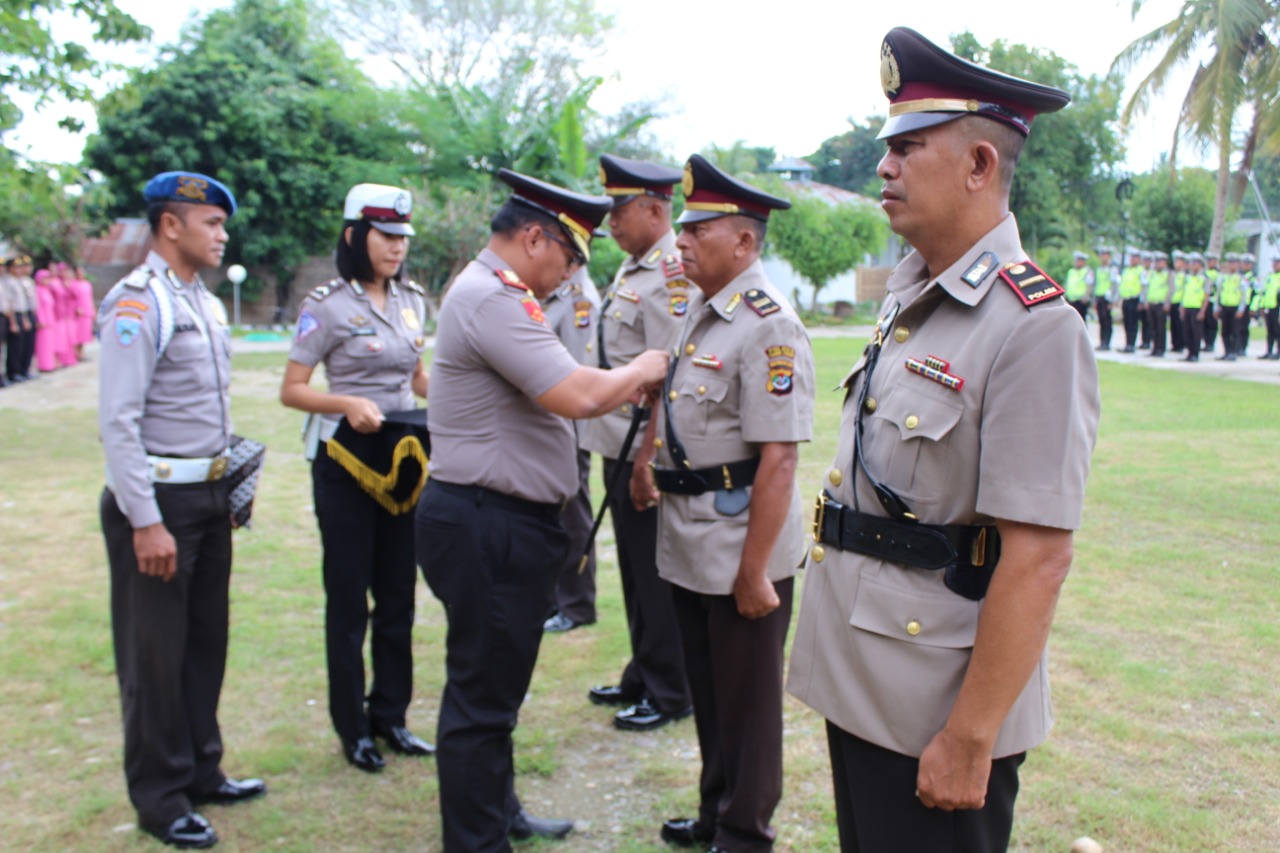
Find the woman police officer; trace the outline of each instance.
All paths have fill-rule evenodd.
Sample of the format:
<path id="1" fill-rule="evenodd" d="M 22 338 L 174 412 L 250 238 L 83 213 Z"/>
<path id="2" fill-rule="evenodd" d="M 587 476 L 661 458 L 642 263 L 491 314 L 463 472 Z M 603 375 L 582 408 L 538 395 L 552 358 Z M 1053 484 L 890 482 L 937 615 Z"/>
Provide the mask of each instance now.
<path id="1" fill-rule="evenodd" d="M 302 304 L 281 390 L 282 404 L 308 412 L 315 510 L 322 539 L 330 715 L 348 761 L 361 770 L 375 773 L 385 766 L 372 737 L 376 734 L 401 754 L 428 755 L 434 747 L 410 733 L 404 724 L 413 682 L 411 641 L 416 577 L 412 501 L 393 502 L 369 489 L 371 479 L 351 467 L 361 463 L 349 454 L 335 452 L 335 431 L 363 441 L 376 433 L 390 441 L 385 414 L 413 408 L 414 396 L 427 396 L 428 375 L 423 366 L 425 303 L 422 288 L 401 279 L 411 228 L 411 194 L 394 187 L 359 183 L 347 194 L 336 259 L 339 278 L 314 289 Z M 366 695 L 362 642 L 371 619 L 366 596 L 372 592 L 372 685 Z M 309 387 L 313 369 L 324 362 L 329 393 Z"/>

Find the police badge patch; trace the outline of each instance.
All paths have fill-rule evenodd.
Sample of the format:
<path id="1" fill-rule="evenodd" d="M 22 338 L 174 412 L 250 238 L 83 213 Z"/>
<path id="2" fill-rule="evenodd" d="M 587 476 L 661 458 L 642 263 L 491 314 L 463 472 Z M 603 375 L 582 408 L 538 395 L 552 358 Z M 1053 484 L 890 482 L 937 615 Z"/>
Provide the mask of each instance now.
<path id="1" fill-rule="evenodd" d="M 770 346 L 765 350 L 769 363 L 768 392 L 777 396 L 783 396 L 792 392 L 793 384 L 795 348 L 784 345 Z"/>
<path id="2" fill-rule="evenodd" d="M 139 335 L 141 330 L 141 321 L 136 315 L 117 314 L 115 318 L 115 332 L 117 340 L 122 347 L 130 347 Z"/>
<path id="3" fill-rule="evenodd" d="M 588 301 L 579 301 L 574 303 L 575 328 L 586 328 L 590 326 L 591 314 L 591 303 Z"/>
<path id="4" fill-rule="evenodd" d="M 303 340 L 322 326 L 318 318 L 310 312 L 305 310 L 300 313 L 297 325 L 295 340 L 299 342 Z"/>
<path id="5" fill-rule="evenodd" d="M 688 296 L 684 293 L 672 293 L 669 298 L 669 313 L 675 316 L 683 316 L 687 313 L 688 305 Z"/>

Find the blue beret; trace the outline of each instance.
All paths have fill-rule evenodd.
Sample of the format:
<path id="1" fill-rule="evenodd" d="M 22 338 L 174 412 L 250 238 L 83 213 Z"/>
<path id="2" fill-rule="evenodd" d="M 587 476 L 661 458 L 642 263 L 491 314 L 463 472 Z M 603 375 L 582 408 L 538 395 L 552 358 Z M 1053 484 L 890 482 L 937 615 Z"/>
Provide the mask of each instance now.
<path id="1" fill-rule="evenodd" d="M 144 199 L 149 203 L 161 201 L 167 201 L 214 205 L 221 207 L 230 218 L 236 212 L 237 204 L 234 195 L 224 184 L 208 176 L 196 172 L 174 171 L 158 174 L 149 180 L 143 191 Z"/>

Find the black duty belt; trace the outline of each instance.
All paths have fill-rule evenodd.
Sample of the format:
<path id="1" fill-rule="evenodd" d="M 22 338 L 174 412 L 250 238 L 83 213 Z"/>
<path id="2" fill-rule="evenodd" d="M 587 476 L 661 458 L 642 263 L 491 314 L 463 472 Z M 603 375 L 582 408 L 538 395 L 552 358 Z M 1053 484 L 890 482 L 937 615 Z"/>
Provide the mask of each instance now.
<path id="1" fill-rule="evenodd" d="M 472 502 L 478 507 L 487 506 L 506 511 L 534 517 L 549 522 L 558 521 L 566 504 L 541 503 L 505 494 L 482 486 L 454 484 L 434 478 L 430 478 L 426 487 L 438 489 L 450 495 Z"/>
<path id="2" fill-rule="evenodd" d="M 891 562 L 931 571 L 945 570 L 945 585 L 957 594 L 972 600 L 982 600 L 1000 555 L 1000 537 L 996 526 L 936 525 L 903 521 L 864 513 L 835 501 L 824 491 L 817 496 L 813 526 L 814 539 L 824 544 Z"/>
<path id="3" fill-rule="evenodd" d="M 655 484 L 660 492 L 683 495 L 699 495 L 712 491 L 729 491 L 747 486 L 752 484 L 760 463 L 760 456 L 726 464 L 699 469 L 653 468 Z"/>

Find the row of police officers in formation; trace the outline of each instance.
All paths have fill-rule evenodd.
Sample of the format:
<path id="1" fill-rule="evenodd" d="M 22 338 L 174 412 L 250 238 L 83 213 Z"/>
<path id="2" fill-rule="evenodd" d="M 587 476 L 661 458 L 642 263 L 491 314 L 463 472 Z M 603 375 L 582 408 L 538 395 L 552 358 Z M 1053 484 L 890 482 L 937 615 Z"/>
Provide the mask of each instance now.
<path id="1" fill-rule="evenodd" d="M 84 356 L 83 347 L 93 339 L 95 315 L 93 289 L 82 268 L 56 262 L 32 274 L 32 259 L 25 255 L 14 255 L 4 259 L 4 269 L 0 276 L 0 388 L 37 378 L 41 374 L 77 364 Z"/>
<path id="2" fill-rule="evenodd" d="M 1002 850 L 1009 844 L 1020 764 L 1052 725 L 1045 648 L 1057 596 L 1070 565 L 1100 408 L 1093 348 L 1062 290 L 1024 252 L 1007 198 L 1014 167 L 1036 115 L 1066 107 L 1067 93 L 962 61 L 906 27 L 886 34 L 877 60 L 890 115 L 883 129 L 881 208 L 914 251 L 894 270 L 873 339 L 844 375 L 837 451 L 816 496 L 803 501 L 796 477 L 799 444 L 812 439 L 817 377 L 807 332 L 759 263 L 769 221 L 790 203 L 727 175 L 697 154 L 680 168 L 601 156 L 602 196 L 580 194 L 504 169 L 497 174 L 511 192 L 492 217 L 489 244 L 453 281 L 442 303 L 429 371 L 423 368 L 425 294 L 400 274 L 412 229 L 409 193 L 366 183 L 349 191 L 337 242 L 338 275 L 303 300 L 281 390 L 283 404 L 304 411 L 322 546 L 330 716 L 348 762 L 371 773 L 386 765 L 380 748 L 436 758 L 442 847 L 445 851 L 509 851 L 511 839 L 567 836 L 574 822 L 530 815 L 516 793 L 512 736 L 544 635 L 591 622 L 587 483 L 591 453 L 603 457 L 631 642 L 631 659 L 614 682 L 590 688 L 585 699 L 615 708 L 618 729 L 645 731 L 692 714 L 702 759 L 695 809 L 654 829 L 669 845 L 746 853 L 774 848 L 773 814 L 783 792 L 783 688 L 825 717 L 842 850 Z M 246 501 L 229 414 L 230 345 L 224 311 L 197 274 L 221 261 L 235 195 L 209 175 L 168 171 L 144 188 L 155 251 L 108 295 L 98 315 L 102 349 L 100 427 L 109 477 L 102 501 L 129 794 L 142 829 L 177 847 L 211 847 L 218 835 L 195 807 L 260 798 L 266 783 L 226 777 L 216 710 L 225 664 L 232 522 Z M 447 615 L 446 676 L 433 746 L 408 730 L 415 562 Z M 627 257 L 602 296 L 581 273 L 604 221 Z M 783 655 L 801 568 L 807 576 L 786 682 Z M 676 233 L 670 216 L 677 184 L 685 198 Z M 361 643 L 371 633 L 372 678 L 367 681 Z M 323 363 L 328 387 L 310 385 Z"/>
<path id="3" fill-rule="evenodd" d="M 1255 268 L 1256 258 L 1252 253 L 1164 252 L 1127 247 L 1122 260 L 1109 245 L 1096 248 L 1096 263 L 1083 251 L 1074 252 L 1074 264 L 1065 281 L 1066 298 L 1085 319 L 1093 306 L 1099 323 L 1099 351 L 1111 350 L 1113 307 L 1120 305 L 1125 339 L 1124 353 L 1148 349 L 1151 357 L 1163 357 L 1167 352 L 1184 353 L 1184 361 L 1198 361 L 1201 351 L 1213 353 L 1221 329 L 1222 353 L 1217 360 L 1233 361 L 1246 354 L 1251 324 L 1255 320 L 1265 329 L 1266 347 L 1259 359 L 1280 360 L 1280 254 L 1273 258 L 1269 274 Z"/>

